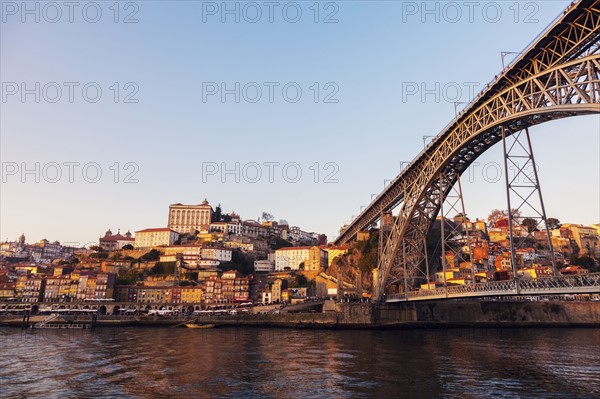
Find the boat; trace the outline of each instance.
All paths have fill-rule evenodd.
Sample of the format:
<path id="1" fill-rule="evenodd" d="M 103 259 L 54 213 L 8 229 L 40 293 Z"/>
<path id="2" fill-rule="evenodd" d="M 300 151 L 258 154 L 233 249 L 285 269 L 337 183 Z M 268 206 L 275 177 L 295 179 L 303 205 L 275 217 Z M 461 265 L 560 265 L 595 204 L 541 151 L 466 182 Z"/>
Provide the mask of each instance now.
<path id="1" fill-rule="evenodd" d="M 204 324 L 190 323 L 185 323 L 184 325 L 188 328 L 202 329 L 213 328 L 217 325 L 214 324 L 210 324 L 202 323 Z"/>

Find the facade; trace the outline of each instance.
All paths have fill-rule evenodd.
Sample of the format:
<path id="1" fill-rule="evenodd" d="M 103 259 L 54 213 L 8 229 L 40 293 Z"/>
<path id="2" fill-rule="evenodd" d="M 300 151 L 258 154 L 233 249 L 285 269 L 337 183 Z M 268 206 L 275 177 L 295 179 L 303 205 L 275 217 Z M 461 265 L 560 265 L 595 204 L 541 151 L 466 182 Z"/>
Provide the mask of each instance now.
<path id="1" fill-rule="evenodd" d="M 242 302 L 247 302 L 250 298 L 249 285 L 249 278 L 241 276 L 238 272 L 231 270 L 223 273 L 221 279 L 223 299 L 225 303 Z"/>
<path id="2" fill-rule="evenodd" d="M 328 255 L 327 262 L 327 267 L 331 266 L 332 263 L 335 258 L 342 255 L 346 254 L 349 248 L 349 245 L 343 245 L 339 246 L 334 246 L 323 248 L 327 251 Z"/>
<path id="3" fill-rule="evenodd" d="M 254 271 L 258 273 L 269 273 L 274 271 L 274 262 L 269 260 L 258 260 L 254 261 Z"/>
<path id="4" fill-rule="evenodd" d="M 0 300 L 5 299 L 14 298 L 16 294 L 16 284 L 14 283 L 0 283 Z"/>
<path id="5" fill-rule="evenodd" d="M 600 257 L 600 239 L 597 227 L 595 226 L 584 226 L 580 224 L 563 224 L 561 229 L 568 229 L 580 250 L 580 255 L 586 255 L 592 257 Z"/>
<path id="6" fill-rule="evenodd" d="M 282 287 L 283 281 L 280 279 L 276 279 L 273 283 L 271 287 L 271 299 L 273 303 L 277 303 L 281 302 L 282 298 L 281 293 L 282 295 Z"/>
<path id="7" fill-rule="evenodd" d="M 314 272 L 320 272 L 325 271 L 328 265 L 328 255 L 327 251 L 323 248 L 315 246 L 310 248 L 308 258 L 305 262 L 304 269 L 305 271 Z"/>
<path id="8" fill-rule="evenodd" d="M 223 303 L 222 283 L 221 279 L 217 275 L 213 275 L 205 280 L 204 291 L 204 303 Z"/>
<path id="9" fill-rule="evenodd" d="M 218 260 L 222 262 L 228 262 L 232 260 L 232 250 L 227 248 L 202 248 L 202 259 L 211 259 Z"/>
<path id="10" fill-rule="evenodd" d="M 43 301 L 46 282 L 46 280 L 40 277 L 35 277 L 31 278 L 25 278 L 25 283 L 23 287 L 22 296 L 22 302 L 39 302 Z"/>
<path id="11" fill-rule="evenodd" d="M 199 286 L 186 286 L 181 288 L 181 303 L 190 304 L 201 303 L 203 298 L 202 299 L 203 289 Z"/>
<path id="12" fill-rule="evenodd" d="M 206 199 L 201 204 L 195 205 L 184 205 L 180 203 L 170 205 L 169 208 L 168 227 L 173 230 L 179 233 L 190 233 L 195 231 L 202 232 L 208 232 L 210 225 L 213 211 L 212 207 Z"/>
<path id="13" fill-rule="evenodd" d="M 146 248 L 160 246 L 172 246 L 178 238 L 179 234 L 175 231 L 169 228 L 151 228 L 143 230 L 137 231 L 136 232 L 134 247 L 137 248 Z"/>
<path id="14" fill-rule="evenodd" d="M 327 253 L 325 249 L 316 246 L 310 247 L 287 247 L 279 249 L 275 251 L 275 271 L 294 270 L 299 270 L 302 263 L 304 263 L 304 270 L 316 271 L 325 270 L 327 267 Z"/>

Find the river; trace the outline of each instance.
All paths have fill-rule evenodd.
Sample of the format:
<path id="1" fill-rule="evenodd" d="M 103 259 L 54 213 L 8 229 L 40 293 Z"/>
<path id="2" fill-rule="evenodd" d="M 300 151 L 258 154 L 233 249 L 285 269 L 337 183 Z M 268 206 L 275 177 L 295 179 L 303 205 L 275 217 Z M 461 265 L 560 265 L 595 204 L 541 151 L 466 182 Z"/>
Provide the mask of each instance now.
<path id="1" fill-rule="evenodd" d="M 491 397 L 600 398 L 600 329 L 583 328 L 519 329 L 347 330 L 311 330 L 248 328 L 219 328 L 202 330 L 161 328 L 107 328 L 94 331 L 56 330 L 23 331 L 13 328 L 0 328 L 0 398 L 357 398 L 472 398 Z"/>

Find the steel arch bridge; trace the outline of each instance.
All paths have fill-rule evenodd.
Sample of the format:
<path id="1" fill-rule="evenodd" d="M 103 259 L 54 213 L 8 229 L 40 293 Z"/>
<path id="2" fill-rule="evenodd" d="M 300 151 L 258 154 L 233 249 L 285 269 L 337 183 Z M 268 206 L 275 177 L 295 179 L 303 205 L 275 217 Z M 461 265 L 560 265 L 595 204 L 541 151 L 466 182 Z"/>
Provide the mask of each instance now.
<path id="1" fill-rule="evenodd" d="M 399 208 L 399 212 L 383 245 L 377 266 L 377 275 L 375 299 L 380 300 L 388 287 L 404 278 L 413 283 L 425 258 L 423 243 L 426 235 L 440 211 L 440 199 L 446 196 L 462 173 L 485 151 L 506 137 L 535 125 L 567 117 L 600 113 L 600 0 L 579 0 L 573 4 L 508 67 L 473 100 L 371 203 L 344 229 L 334 243 L 343 244 L 355 239 L 357 233 L 381 219 L 383 213 Z"/>

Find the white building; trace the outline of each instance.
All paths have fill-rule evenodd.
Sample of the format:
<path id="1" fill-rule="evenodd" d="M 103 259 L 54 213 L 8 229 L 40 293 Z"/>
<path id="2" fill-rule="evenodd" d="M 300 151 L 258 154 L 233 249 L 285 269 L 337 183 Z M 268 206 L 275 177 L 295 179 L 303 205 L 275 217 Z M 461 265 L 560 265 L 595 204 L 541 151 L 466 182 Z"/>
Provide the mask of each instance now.
<path id="1" fill-rule="evenodd" d="M 169 228 L 150 228 L 135 232 L 135 237 L 134 248 L 142 248 L 158 246 L 169 246 L 173 245 L 180 235 L 175 231 Z"/>
<path id="2" fill-rule="evenodd" d="M 275 268 L 274 262 L 273 262 L 269 260 L 257 260 L 255 261 L 254 262 L 254 271 L 257 272 L 273 272 Z"/>
<path id="3" fill-rule="evenodd" d="M 232 260 L 232 250 L 227 248 L 202 248 L 202 259 L 211 259 L 218 260 L 222 262 L 228 262 Z"/>
<path id="4" fill-rule="evenodd" d="M 305 246 L 307 247 L 287 247 L 279 249 L 275 251 L 275 271 L 294 270 L 299 270 L 300 264 L 308 260 L 311 247 Z"/>
<path id="5" fill-rule="evenodd" d="M 213 211 L 212 207 L 206 199 L 201 204 L 195 205 L 186 205 L 179 203 L 170 205 L 169 208 L 168 227 L 179 233 L 188 233 L 196 231 L 203 232 L 208 232 L 210 225 Z"/>
<path id="6" fill-rule="evenodd" d="M 219 232 L 231 234 L 236 235 L 242 235 L 243 231 L 243 225 L 237 221 L 233 221 L 231 222 L 214 222 L 210 224 L 209 232 Z"/>

